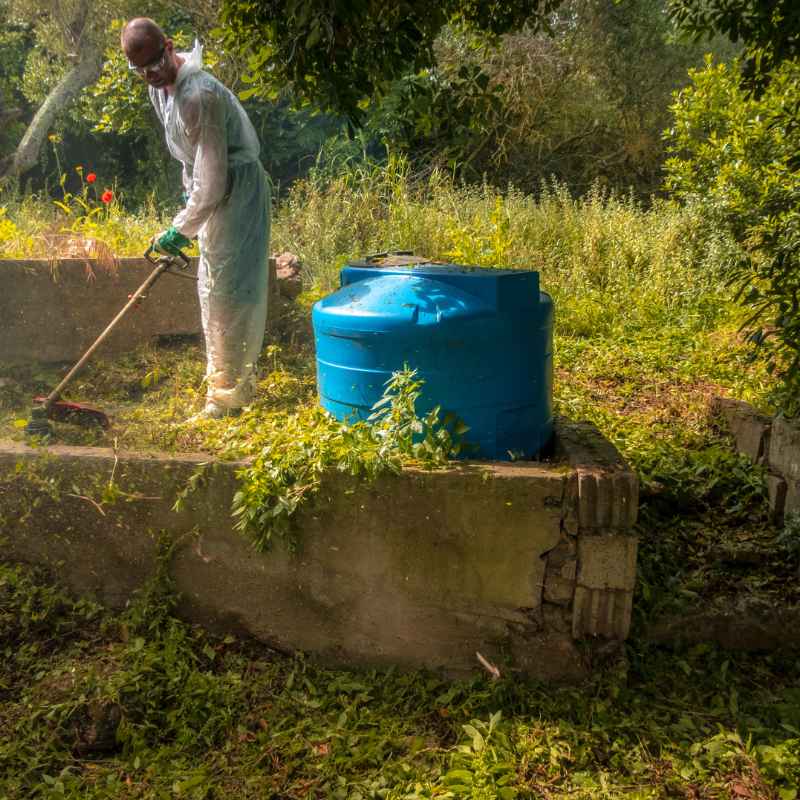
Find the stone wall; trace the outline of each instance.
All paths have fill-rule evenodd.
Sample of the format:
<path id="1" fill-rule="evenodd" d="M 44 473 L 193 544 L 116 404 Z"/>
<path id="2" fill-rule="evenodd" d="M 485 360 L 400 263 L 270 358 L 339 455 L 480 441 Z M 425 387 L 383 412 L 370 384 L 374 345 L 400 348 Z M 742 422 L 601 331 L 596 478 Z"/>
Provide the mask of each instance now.
<path id="1" fill-rule="evenodd" d="M 459 463 L 438 472 L 411 470 L 366 484 L 339 473 L 326 475 L 318 501 L 297 514 L 299 549 L 292 553 L 280 544 L 261 555 L 231 526 L 230 503 L 237 486 L 237 464 L 217 463 L 204 468 L 204 478 L 181 512 L 172 511 L 173 499 L 208 456 L 156 456 L 91 448 L 31 448 L 10 442 L 0 446 L 0 531 L 5 559 L 45 564 L 77 593 L 91 594 L 112 607 L 121 607 L 155 570 L 156 540 L 163 532 L 178 544 L 171 567 L 183 599 L 180 613 L 215 630 L 248 633 L 284 651 L 307 651 L 325 663 L 439 668 L 455 675 L 480 670 L 476 652 L 502 667 L 546 679 L 575 679 L 586 673 L 588 649 L 579 643 L 622 641 L 628 634 L 636 569 L 637 478 L 592 425 L 558 424 L 556 456 L 551 463 Z M 99 505 L 97 499 L 112 474 L 123 493 L 114 505 Z"/>
<path id="2" fill-rule="evenodd" d="M 732 434 L 738 451 L 746 455 L 754 462 L 765 466 L 768 470 L 768 485 L 771 511 L 776 522 L 781 522 L 786 514 L 792 512 L 800 513 L 800 421 L 789 421 L 780 415 L 771 418 L 760 413 L 747 403 L 727 398 L 716 398 L 712 405 L 712 411 Z"/>
<path id="3" fill-rule="evenodd" d="M 53 261 L 40 259 L 18 260 L 0 260 L 0 274 L 3 290 L 0 294 L 0 362 L 6 364 L 76 362 L 154 269 L 144 258 L 121 258 L 112 271 L 86 259 L 72 258 Z M 126 352 L 158 336 L 196 334 L 200 332 L 200 319 L 196 281 L 167 274 L 161 277 L 144 300 L 122 320 L 100 349 L 99 355 L 107 356 Z M 278 282 L 275 278 L 275 262 L 271 259 L 271 307 L 277 302 Z M 196 258 L 187 272 L 193 276 L 196 272 Z"/>

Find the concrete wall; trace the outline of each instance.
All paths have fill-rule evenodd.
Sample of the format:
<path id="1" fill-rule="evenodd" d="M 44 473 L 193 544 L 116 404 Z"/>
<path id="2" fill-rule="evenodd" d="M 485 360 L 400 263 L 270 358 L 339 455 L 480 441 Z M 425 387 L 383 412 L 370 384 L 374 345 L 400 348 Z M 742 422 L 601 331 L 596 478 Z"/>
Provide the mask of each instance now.
<path id="1" fill-rule="evenodd" d="M 300 550 L 291 554 L 281 544 L 261 555 L 231 526 L 230 503 L 237 486 L 236 464 L 215 463 L 183 512 L 171 511 L 175 495 L 207 456 L 158 457 L 88 448 L 31 449 L 11 442 L 0 446 L 0 531 L 5 559 L 46 564 L 77 593 L 92 594 L 110 606 L 121 607 L 154 570 L 157 536 L 162 530 L 179 543 L 171 568 L 183 597 L 182 614 L 215 630 L 245 632 L 286 651 L 303 650 L 326 663 L 440 668 L 454 674 L 480 670 L 475 651 L 497 664 L 545 679 L 575 679 L 589 667 L 580 640 L 620 640 L 627 636 L 635 576 L 636 540 L 632 533 L 639 498 L 636 478 L 592 426 L 559 425 L 558 460 L 553 463 L 468 463 L 437 472 L 408 471 L 365 484 L 338 473 L 326 476 L 319 500 L 297 516 Z M 118 485 L 126 494 L 112 506 L 96 503 L 113 470 Z"/>
<path id="2" fill-rule="evenodd" d="M 122 258 L 111 272 L 90 260 L 74 258 L 54 261 L 41 260 L 0 260 L 0 279 L 4 288 L 0 295 L 0 362 L 8 364 L 20 363 L 75 362 L 82 355 L 154 268 L 142 258 Z M 196 281 L 164 274 L 151 290 L 148 297 L 121 322 L 99 351 L 100 357 L 126 352 L 159 335 L 192 334 L 201 332 Z M 273 260 L 271 286 L 278 292 Z M 196 275 L 196 258 L 188 273 Z"/>
<path id="3" fill-rule="evenodd" d="M 738 452 L 747 455 L 753 462 L 764 465 L 769 471 L 767 480 L 772 514 L 776 522 L 781 522 L 788 512 L 800 513 L 800 420 L 788 420 L 781 415 L 771 418 L 760 413 L 747 403 L 726 398 L 716 398 L 712 406 L 712 411 L 733 436 Z"/>

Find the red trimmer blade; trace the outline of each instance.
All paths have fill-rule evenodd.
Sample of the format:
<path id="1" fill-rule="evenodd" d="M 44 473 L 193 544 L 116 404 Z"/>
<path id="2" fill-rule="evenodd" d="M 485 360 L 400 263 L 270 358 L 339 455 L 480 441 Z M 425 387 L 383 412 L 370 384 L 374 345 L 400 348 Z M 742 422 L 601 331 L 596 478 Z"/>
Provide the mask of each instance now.
<path id="1" fill-rule="evenodd" d="M 47 417 L 56 421 L 86 426 L 99 425 L 106 430 L 110 425 L 110 420 L 104 412 L 98 409 L 85 405 L 62 400 L 58 400 L 50 406 Z M 34 397 L 34 404 L 41 405 L 46 401 L 46 397 Z"/>

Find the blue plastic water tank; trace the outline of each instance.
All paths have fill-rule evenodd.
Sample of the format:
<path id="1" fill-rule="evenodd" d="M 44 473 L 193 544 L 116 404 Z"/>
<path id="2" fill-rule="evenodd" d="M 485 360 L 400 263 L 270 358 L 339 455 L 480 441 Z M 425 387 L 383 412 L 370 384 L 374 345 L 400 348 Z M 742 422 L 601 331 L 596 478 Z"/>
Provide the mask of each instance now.
<path id="1" fill-rule="evenodd" d="M 416 369 L 425 382 L 417 412 L 421 414 L 436 406 L 456 414 L 471 428 L 463 438 L 479 449 L 470 456 L 499 460 L 535 457 L 552 437 L 552 340 L 553 306 L 550 297 L 539 289 L 539 274 L 534 271 L 491 269 L 427 263 L 404 264 L 402 259 L 370 259 L 349 264 L 341 272 L 341 289 L 314 304 L 312 316 L 316 345 L 318 385 L 322 406 L 339 419 L 366 418 L 383 393 L 386 381 L 406 364 Z"/>

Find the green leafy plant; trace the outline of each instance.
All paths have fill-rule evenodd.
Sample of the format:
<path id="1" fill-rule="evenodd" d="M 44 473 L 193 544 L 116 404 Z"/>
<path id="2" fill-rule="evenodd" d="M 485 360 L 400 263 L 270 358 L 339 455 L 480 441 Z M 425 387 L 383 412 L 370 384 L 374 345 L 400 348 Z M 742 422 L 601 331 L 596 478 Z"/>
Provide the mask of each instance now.
<path id="1" fill-rule="evenodd" d="M 800 60 L 786 60 L 772 74 L 770 83 L 758 99 L 741 87 L 735 70 L 727 65 L 708 62 L 705 69 L 691 72 L 693 84 L 679 94 L 673 107 L 674 124 L 668 133 L 672 157 L 666 162 L 667 184 L 677 198 L 705 209 L 710 225 L 728 229 L 741 248 L 724 264 L 727 278 L 737 297 L 751 312 L 743 326 L 748 338 L 780 383 L 774 399 L 789 417 L 800 413 L 800 162 L 796 156 L 800 148 Z"/>
<path id="2" fill-rule="evenodd" d="M 769 81 L 771 72 L 785 61 L 800 57 L 800 8 L 794 0 L 773 0 L 767 3 L 757 0 L 667 0 L 667 11 L 682 29 L 698 38 L 720 32 L 735 42 L 741 41 L 745 47 L 742 74 L 748 82 L 761 89 Z"/>
<path id="3" fill-rule="evenodd" d="M 129 796 L 201 799 L 219 796 L 406 800 L 571 797 L 592 800 L 609 797 L 728 796 L 796 800 L 800 764 L 798 664 L 794 655 L 732 653 L 705 645 L 674 651 L 629 641 L 624 658 L 578 685 L 535 684 L 510 673 L 495 682 L 479 677 L 455 682 L 422 670 L 328 670 L 302 657 L 284 657 L 257 643 L 211 635 L 174 617 L 179 603 L 169 571 L 170 542 L 161 539 L 157 572 L 118 615 L 72 598 L 40 571 L 0 563 L 0 796 L 110 800 Z"/>
<path id="4" fill-rule="evenodd" d="M 499 711 L 491 715 L 488 723 L 475 719 L 462 727 L 468 741 L 458 746 L 450 767 L 441 780 L 446 792 L 443 796 L 471 800 L 513 800 L 518 797 L 518 790 L 515 786 L 517 775 L 515 759 L 508 737 L 499 724 L 503 713 Z"/>
<path id="5" fill-rule="evenodd" d="M 514 247 L 513 237 L 507 208 L 498 196 L 487 221 L 482 214 L 462 224 L 455 220 L 448 225 L 447 231 L 453 242 L 452 248 L 444 255 L 457 263 L 493 267 L 502 267 L 509 264 Z"/>
<path id="6" fill-rule="evenodd" d="M 392 376 L 368 420 L 342 424 L 318 406 L 305 409 L 262 431 L 262 443 L 252 465 L 238 471 L 243 487 L 234 495 L 233 510 L 237 528 L 251 536 L 258 551 L 268 548 L 276 534 L 282 536 L 290 547 L 294 546 L 291 525 L 292 516 L 319 491 L 324 474 L 328 471 L 336 471 L 371 480 L 384 473 L 399 472 L 405 463 L 414 463 L 429 469 L 443 466 L 449 457 L 460 452 L 460 437 L 469 429 L 453 417 L 441 418 L 441 408 L 433 408 L 421 418 L 417 416 L 416 407 L 423 385 L 415 370 L 405 368 Z"/>

